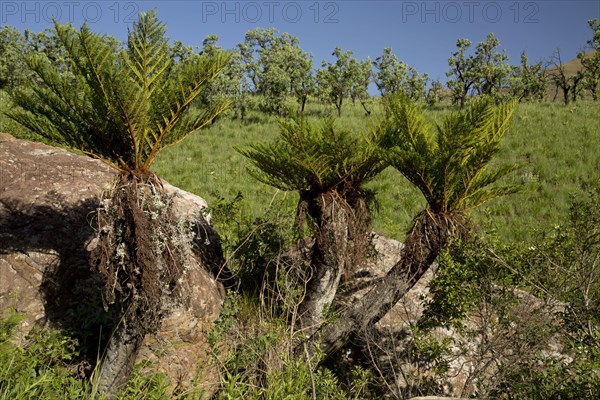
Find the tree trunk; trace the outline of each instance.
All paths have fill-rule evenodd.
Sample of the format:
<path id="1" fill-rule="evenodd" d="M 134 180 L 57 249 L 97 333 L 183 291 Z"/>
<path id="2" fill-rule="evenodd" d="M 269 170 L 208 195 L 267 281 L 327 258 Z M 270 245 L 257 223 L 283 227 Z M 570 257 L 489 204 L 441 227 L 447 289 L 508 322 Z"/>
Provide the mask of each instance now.
<path id="1" fill-rule="evenodd" d="M 314 207 L 318 209 L 318 230 L 312 250 L 311 261 L 311 276 L 306 285 L 305 295 L 299 306 L 300 326 L 304 334 L 311 336 L 318 328 L 324 313 L 331 304 L 335 296 L 344 271 L 348 242 L 348 213 L 346 205 L 338 204 L 333 194 L 328 193 L 317 196 Z"/>
<path id="2" fill-rule="evenodd" d="M 305 94 L 302 98 L 301 105 L 301 113 L 303 114 L 305 110 L 305 106 L 307 101 L 307 97 Z"/>
<path id="3" fill-rule="evenodd" d="M 110 399 L 126 384 L 132 371 L 136 357 L 145 335 L 132 327 L 136 325 L 129 322 L 126 314 L 123 319 L 115 329 L 110 337 L 98 374 L 94 378 L 98 380 L 98 387 L 100 391 L 107 394 L 107 398 Z"/>
<path id="4" fill-rule="evenodd" d="M 572 77 L 573 83 L 571 87 L 572 95 L 572 101 L 574 104 L 577 100 L 578 95 L 580 95 L 581 91 L 580 83 L 581 83 L 582 78 L 577 76 Z"/>
<path id="5" fill-rule="evenodd" d="M 367 116 L 369 116 L 371 115 L 371 111 L 367 108 L 365 101 L 364 101 L 361 99 L 359 100 L 361 105 L 365 111 Z"/>
<path id="6" fill-rule="evenodd" d="M 338 117 L 341 117 L 342 108 L 343 100 L 343 96 L 341 96 L 338 101 L 337 100 L 335 104 L 337 109 Z"/>
<path id="7" fill-rule="evenodd" d="M 319 328 L 323 321 L 324 316 L 334 300 L 339 286 L 350 274 L 350 270 L 362 260 L 366 253 L 368 243 L 369 211 L 363 198 L 358 192 L 346 199 L 336 191 L 332 191 L 307 200 L 309 212 L 317 223 L 318 227 L 311 255 L 311 276 L 306 284 L 305 296 L 299 306 L 299 326 L 303 333 L 309 336 L 313 335 Z"/>
<path id="8" fill-rule="evenodd" d="M 112 303 L 121 311 L 118 324 L 114 328 L 98 372 L 98 385 L 109 397 L 114 396 L 128 380 L 137 354 L 146 333 L 157 330 L 163 317 L 163 307 L 165 299 L 182 298 L 179 281 L 183 273 L 187 252 L 191 250 L 191 243 L 178 232 L 172 207 L 159 179 L 152 174 L 132 173 L 119 175 L 109 198 L 102 201 L 98 213 L 98 244 L 91 254 L 92 266 L 106 278 L 103 296 L 105 307 Z M 164 243 L 163 247 L 156 246 L 157 242 Z"/>
<path id="9" fill-rule="evenodd" d="M 419 215 L 407 235 L 400 259 L 387 274 L 384 279 L 377 283 L 362 299 L 339 315 L 334 322 L 325 325 L 309 338 L 308 351 L 311 356 L 315 354 L 317 349 L 328 357 L 334 354 L 342 348 L 356 336 L 381 319 L 418 281 L 433 263 L 450 238 L 450 232 L 451 222 L 444 216 L 425 211 Z"/>
<path id="10" fill-rule="evenodd" d="M 567 105 L 569 104 L 569 89 L 571 88 L 566 87 L 562 87 L 563 95 L 564 104 Z"/>

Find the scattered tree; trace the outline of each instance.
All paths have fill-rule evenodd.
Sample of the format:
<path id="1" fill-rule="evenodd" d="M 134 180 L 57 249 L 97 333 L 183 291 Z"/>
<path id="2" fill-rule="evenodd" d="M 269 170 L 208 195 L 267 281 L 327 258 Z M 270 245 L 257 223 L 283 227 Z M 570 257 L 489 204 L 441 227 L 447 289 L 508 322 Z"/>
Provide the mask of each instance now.
<path id="1" fill-rule="evenodd" d="M 23 59 L 23 54 L 25 47 L 25 38 L 20 32 L 13 27 L 7 25 L 0 28 L 0 53 L 2 56 L 0 59 L 0 89 L 10 91 L 20 85 L 26 78 L 26 66 Z"/>
<path id="2" fill-rule="evenodd" d="M 367 103 L 371 98 L 368 92 L 368 87 L 371 81 L 372 74 L 371 63 L 370 59 L 367 56 L 367 60 L 352 62 L 355 70 L 355 79 L 350 92 L 350 96 L 354 104 L 357 99 L 365 111 L 367 115 L 371 115 L 371 111 L 367 105 Z"/>
<path id="3" fill-rule="evenodd" d="M 476 79 L 475 88 L 479 95 L 485 95 L 497 98 L 502 95 L 502 90 L 506 84 L 506 80 L 512 68 L 506 63 L 508 56 L 504 51 L 501 53 L 495 50 L 500 45 L 500 41 L 495 37 L 493 33 L 490 33 L 484 42 L 481 42 L 477 45 L 474 58 L 475 68 L 475 75 L 480 79 Z"/>
<path id="4" fill-rule="evenodd" d="M 13 27 L 4 25 L 0 31 L 0 54 L 2 54 L 0 61 L 0 89 L 10 91 L 16 88 L 20 85 L 31 79 L 38 80 L 28 69 L 24 58 L 29 55 L 43 53 L 50 61 L 54 65 L 61 71 L 68 73 L 69 69 L 66 60 L 66 54 L 56 37 L 48 29 L 37 34 L 26 29 L 23 35 Z"/>
<path id="5" fill-rule="evenodd" d="M 543 100 L 547 93 L 548 81 L 548 77 L 545 69 L 541 61 L 534 64 L 528 64 L 528 58 L 524 52 L 520 55 L 521 61 L 521 65 L 514 68 L 509 81 L 512 95 L 520 101 L 539 101 Z"/>
<path id="6" fill-rule="evenodd" d="M 391 48 L 385 48 L 382 55 L 376 58 L 373 64 L 377 71 L 374 75 L 374 81 L 382 97 L 383 97 L 391 93 L 399 93 L 403 87 L 403 82 L 405 78 L 407 67 L 405 63 L 398 60 L 396 55 L 393 53 Z"/>
<path id="7" fill-rule="evenodd" d="M 67 53 L 56 36 L 49 28 L 44 31 L 37 33 L 25 30 L 24 34 L 26 42 L 26 46 L 24 50 L 24 55 L 29 55 L 43 53 L 48 58 L 52 65 L 56 66 L 60 71 L 68 73 L 69 69 L 69 64 L 67 60 Z M 117 43 L 116 39 L 111 37 L 107 37 L 106 40 L 112 42 L 115 46 Z"/>
<path id="8" fill-rule="evenodd" d="M 371 75 L 370 60 L 359 61 L 352 57 L 353 51 L 348 51 L 344 52 L 337 46 L 332 54 L 336 59 L 334 63 L 329 63 L 323 60 L 322 68 L 317 71 L 317 81 L 319 94 L 326 102 L 333 103 L 336 108 L 338 116 L 341 116 L 342 108 L 344 99 L 349 98 L 362 100 L 369 96 L 367 91 L 369 79 Z"/>
<path id="9" fill-rule="evenodd" d="M 412 66 L 408 66 L 405 87 L 403 91 L 404 95 L 409 99 L 413 101 L 421 101 L 426 98 L 426 89 L 429 78 L 427 72 L 422 75 Z"/>
<path id="10" fill-rule="evenodd" d="M 284 109 L 286 97 L 297 90 L 303 93 L 302 88 L 306 87 L 306 93 L 308 93 L 312 68 L 312 61 L 309 55 L 300 48 L 298 39 L 288 33 L 279 34 L 275 28 L 265 29 L 257 28 L 246 33 L 244 42 L 238 45 L 246 73 L 249 78 L 255 92 L 263 97 L 262 109 L 268 112 L 281 113 Z"/>
<path id="11" fill-rule="evenodd" d="M 426 99 L 426 103 L 431 106 L 437 104 L 443 100 L 443 84 L 439 80 L 435 80 L 431 82 L 431 86 L 427 92 Z"/>
<path id="12" fill-rule="evenodd" d="M 175 63 L 182 62 L 187 60 L 194 55 L 194 51 L 192 46 L 185 46 L 180 40 L 175 40 L 170 48 L 171 57 Z"/>
<path id="13" fill-rule="evenodd" d="M 303 113 L 309 96 L 315 95 L 316 91 L 316 78 L 314 75 L 312 67 L 313 66 L 312 55 L 310 56 L 306 55 L 305 57 L 297 57 L 292 60 L 295 64 L 290 67 L 291 82 L 291 90 L 300 106 L 300 112 Z"/>
<path id="14" fill-rule="evenodd" d="M 475 61 L 473 56 L 467 56 L 466 53 L 471 44 L 470 40 L 462 38 L 457 40 L 457 51 L 453 53 L 451 58 L 447 62 L 452 69 L 446 72 L 446 77 L 455 77 L 447 81 L 447 85 L 452 94 L 452 103 L 459 103 L 462 109 L 465 105 L 467 97 L 477 82 L 479 78 L 476 73 Z"/>
<path id="15" fill-rule="evenodd" d="M 479 41 L 474 54 L 467 56 L 467 51 L 472 42 L 467 39 L 458 39 L 457 44 L 457 50 L 447 62 L 451 68 L 445 75 L 452 78 L 446 83 L 453 94 L 453 103 L 459 103 L 461 108 L 464 107 L 467 97 L 472 91 L 476 94 L 490 96 L 500 99 L 503 94 L 502 90 L 506 84 L 506 80 L 512 68 L 506 63 L 508 57 L 504 52 L 500 53 L 495 50 L 501 42 L 491 32 L 483 43 Z"/>
<path id="16" fill-rule="evenodd" d="M 549 72 L 549 77 L 555 86 L 556 90 L 553 100 L 555 102 L 559 89 L 562 91 L 564 104 L 569 104 L 571 99 L 570 95 L 574 87 L 575 83 L 578 83 L 582 76 L 568 76 L 566 68 L 562 61 L 560 50 L 557 48 L 550 60 L 553 67 Z M 576 98 L 576 94 L 571 96 L 574 96 L 572 97 Z"/>
<path id="17" fill-rule="evenodd" d="M 582 52 L 578 53 L 577 57 L 582 64 L 583 70 L 584 85 L 589 90 L 593 100 L 597 101 L 600 97 L 600 23 L 598 19 L 588 20 L 588 24 L 594 33 L 592 39 L 587 41 L 589 49 L 594 50 L 590 53 Z"/>
<path id="18" fill-rule="evenodd" d="M 583 96 L 586 75 L 585 75 L 584 71 L 580 70 L 574 73 L 570 78 L 572 82 L 571 98 L 574 103 Z"/>
<path id="19" fill-rule="evenodd" d="M 397 94 L 401 93 L 406 97 L 414 101 L 417 101 L 425 98 L 426 88 L 426 83 L 428 79 L 427 73 L 421 76 L 416 69 L 399 60 L 393 52 L 391 48 L 385 48 L 383 54 L 374 61 L 373 66 L 378 70 L 374 75 L 375 82 L 382 97 L 388 94 Z"/>
<path id="20" fill-rule="evenodd" d="M 232 50 L 227 52 L 229 56 L 227 63 L 220 74 L 212 81 L 193 104 L 202 107 L 208 107 L 215 102 L 221 101 L 222 97 L 227 98 L 231 104 L 231 108 L 235 115 L 243 119 L 246 115 L 249 92 L 250 92 L 249 84 L 244 73 L 244 68 L 242 62 L 242 56 L 238 50 Z M 219 37 L 213 34 L 208 36 L 203 40 L 200 55 L 208 57 L 214 57 L 225 52 L 218 44 Z"/>

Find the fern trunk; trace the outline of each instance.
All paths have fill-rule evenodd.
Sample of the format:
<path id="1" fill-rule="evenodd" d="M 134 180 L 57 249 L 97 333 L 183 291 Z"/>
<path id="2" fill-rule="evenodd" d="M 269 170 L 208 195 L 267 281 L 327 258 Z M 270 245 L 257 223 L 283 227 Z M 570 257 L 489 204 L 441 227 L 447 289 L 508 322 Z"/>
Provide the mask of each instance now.
<path id="1" fill-rule="evenodd" d="M 140 347 L 146 334 L 158 330 L 168 301 L 182 300 L 178 282 L 183 280 L 185 262 L 189 248 L 185 235 L 177 231 L 177 224 L 174 220 L 170 198 L 166 195 L 158 178 L 154 175 L 130 173 L 119 175 L 115 185 L 108 198 L 102 201 L 98 214 L 99 242 L 92 254 L 92 263 L 105 277 L 104 297 L 105 307 L 115 307 L 119 314 L 119 321 L 114 328 L 104 353 L 104 357 L 97 373 L 99 388 L 110 397 L 117 393 L 128 380 Z"/>
<path id="2" fill-rule="evenodd" d="M 144 339 L 145 333 L 131 324 L 125 318 L 114 330 L 106 347 L 99 371 L 95 377 L 98 383 L 98 389 L 102 392 L 108 395 L 108 398 L 112 398 L 120 389 L 126 385 L 133 369 L 136 357 Z"/>
<path id="3" fill-rule="evenodd" d="M 351 270 L 364 256 L 366 250 L 368 221 L 369 217 L 364 199 L 359 195 L 348 201 L 344 199 L 334 190 L 311 199 L 307 201 L 309 212 L 318 224 L 311 256 L 311 275 L 307 283 L 304 297 L 299 306 L 300 324 L 303 333 L 310 336 L 318 329 L 336 296 L 339 285 L 350 274 Z"/>
<path id="4" fill-rule="evenodd" d="M 318 225 L 311 256 L 310 277 L 307 283 L 304 297 L 299 306 L 300 324 L 303 333 L 310 336 L 318 327 L 324 314 L 334 299 L 343 274 L 348 243 L 348 220 L 347 209 L 342 205 L 337 204 L 333 194 L 323 194 L 310 201 L 309 209 L 313 210 L 310 214 L 317 214 Z"/>
<path id="5" fill-rule="evenodd" d="M 317 349 L 325 355 L 325 359 L 334 354 L 345 346 L 355 337 L 380 320 L 412 288 L 431 266 L 450 238 L 450 221 L 443 216 L 426 211 L 420 214 L 413 224 L 407 235 L 400 259 L 391 269 L 384 278 L 375 285 L 365 296 L 339 315 L 333 322 L 325 325 L 309 339 L 308 348 L 311 355 L 315 354 Z"/>

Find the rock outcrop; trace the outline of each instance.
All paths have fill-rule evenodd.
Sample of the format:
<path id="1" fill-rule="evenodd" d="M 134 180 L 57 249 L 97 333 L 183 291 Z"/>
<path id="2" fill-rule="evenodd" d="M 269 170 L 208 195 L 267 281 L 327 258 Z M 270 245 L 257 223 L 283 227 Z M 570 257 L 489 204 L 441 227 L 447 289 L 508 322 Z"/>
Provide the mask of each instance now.
<path id="1" fill-rule="evenodd" d="M 542 300 L 525 291 L 491 284 L 488 290 L 489 302 L 483 301 L 465 317 L 461 330 L 452 325 L 433 328 L 424 340 L 422 329 L 418 328 L 427 303 L 433 299 L 429 287 L 439 266 L 435 263 L 408 293 L 375 326 L 361 338 L 362 356 L 367 358 L 369 364 L 374 364 L 394 398 L 408 398 L 426 392 L 437 395 L 457 398 L 478 396 L 487 397 L 487 392 L 500 382 L 504 374 L 523 360 L 536 354 L 551 357 L 565 357 L 560 338 L 551 327 L 560 323 L 558 316 L 565 306 L 550 299 Z M 356 270 L 350 286 L 361 288 L 355 292 L 349 287 L 349 303 L 356 301 L 370 288 L 375 281 L 382 278 L 399 259 L 402 243 L 375 234 L 372 241 L 375 252 L 371 258 Z M 419 354 L 418 347 L 424 345 L 440 351 L 435 360 Z M 416 397 L 420 399 L 437 399 L 440 397 Z M 530 342 L 535 337 L 536 343 Z"/>
<path id="2" fill-rule="evenodd" d="M 26 316 L 19 330 L 21 339 L 36 325 L 48 325 L 62 329 L 78 338 L 81 345 L 93 348 L 91 341 L 97 339 L 111 317 L 102 307 L 100 288 L 101 277 L 91 272 L 88 263 L 89 252 L 95 244 L 94 215 L 102 192 L 110 187 L 116 172 L 102 162 L 46 145 L 17 139 L 7 134 L 0 133 L 0 312 L 10 309 Z M 207 366 L 205 334 L 218 316 L 224 296 L 223 286 L 215 280 L 214 274 L 222 264 L 222 255 L 218 236 L 203 214 L 206 202 L 199 197 L 166 184 L 167 190 L 175 193 L 174 204 L 178 216 L 191 222 L 195 232 L 196 249 L 187 278 L 191 292 L 188 306 L 174 306 L 156 334 L 148 335 L 138 357 L 138 361 L 151 360 L 158 370 L 164 371 L 180 386 L 186 387 L 197 374 L 199 366 Z M 204 370 L 202 379 L 209 382 L 211 375 L 218 384 L 217 372 Z"/>

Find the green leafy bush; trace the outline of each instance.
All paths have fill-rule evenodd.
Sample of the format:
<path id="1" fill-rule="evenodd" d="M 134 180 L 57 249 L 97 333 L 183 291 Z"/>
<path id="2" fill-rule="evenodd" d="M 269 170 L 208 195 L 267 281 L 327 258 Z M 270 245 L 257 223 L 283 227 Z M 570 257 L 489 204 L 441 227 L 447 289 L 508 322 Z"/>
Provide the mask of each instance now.
<path id="1" fill-rule="evenodd" d="M 84 381 L 76 379 L 70 363 L 77 357 L 77 342 L 56 330 L 34 328 L 28 337 L 23 347 L 14 344 L 16 329 L 22 317 L 13 313 L 0 320 L 0 400 L 27 399 L 71 399 L 84 398 L 89 386 Z"/>

